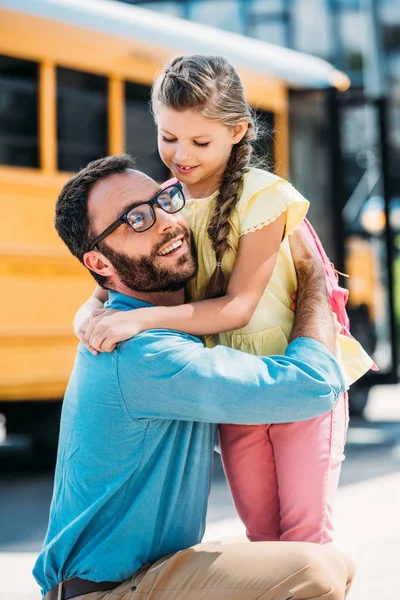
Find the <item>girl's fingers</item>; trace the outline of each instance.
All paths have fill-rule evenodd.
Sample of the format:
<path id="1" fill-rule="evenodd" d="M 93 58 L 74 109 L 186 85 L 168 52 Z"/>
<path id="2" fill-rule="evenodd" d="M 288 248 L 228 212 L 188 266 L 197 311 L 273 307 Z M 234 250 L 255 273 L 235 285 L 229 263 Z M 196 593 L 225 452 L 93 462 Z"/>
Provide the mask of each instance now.
<path id="1" fill-rule="evenodd" d="M 90 343 L 94 349 L 95 349 L 99 352 L 103 352 L 104 350 L 102 346 L 105 339 L 105 337 L 104 333 L 99 333 L 95 335 L 94 335 L 90 342 Z"/>
<path id="2" fill-rule="evenodd" d="M 85 340 L 91 343 L 91 338 L 95 329 L 102 320 L 107 317 L 111 316 L 118 311 L 111 309 L 97 309 L 97 311 L 93 311 L 85 333 Z M 100 314 L 95 315 L 96 312 Z"/>
<path id="3" fill-rule="evenodd" d="M 91 353 L 95 356 L 99 354 L 99 353 L 96 349 L 89 345 L 88 348 Z"/>
<path id="4" fill-rule="evenodd" d="M 115 349 L 116 345 L 112 340 L 112 338 L 106 338 L 102 343 L 101 347 L 101 351 L 104 352 L 111 352 Z"/>
<path id="5" fill-rule="evenodd" d="M 95 329 L 90 343 L 93 347 L 95 349 L 99 352 L 112 352 L 115 348 L 117 343 L 114 336 L 112 334 L 111 330 L 99 330 L 98 333 Z"/>
<path id="6" fill-rule="evenodd" d="M 84 345 L 93 355 L 97 355 L 98 353 L 99 352 L 88 343 L 84 340 L 81 340 Z"/>
<path id="7" fill-rule="evenodd" d="M 101 308 L 103 309 L 97 309 L 93 310 L 90 316 L 93 317 L 102 315 L 108 309 Z"/>
<path id="8" fill-rule="evenodd" d="M 81 324 L 76 330 L 75 333 L 78 338 L 78 339 L 84 343 L 85 333 L 89 324 L 90 320 L 90 316 L 88 316 Z"/>
<path id="9" fill-rule="evenodd" d="M 90 343 L 92 344 L 91 339 L 96 328 L 98 324 L 101 320 L 103 316 L 96 316 L 98 317 L 93 317 L 88 325 L 88 326 L 85 333 L 85 340 Z"/>
<path id="10" fill-rule="evenodd" d="M 94 347 L 100 350 L 99 346 L 104 340 L 106 336 L 107 326 L 106 326 L 100 322 L 94 324 L 88 340 L 88 343 Z"/>

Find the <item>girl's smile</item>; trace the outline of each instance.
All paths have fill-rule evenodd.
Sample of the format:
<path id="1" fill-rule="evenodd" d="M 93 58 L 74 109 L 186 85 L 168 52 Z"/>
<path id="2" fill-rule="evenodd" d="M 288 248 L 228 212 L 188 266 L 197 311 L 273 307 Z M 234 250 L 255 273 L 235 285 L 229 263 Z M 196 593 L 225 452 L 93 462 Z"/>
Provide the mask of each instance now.
<path id="1" fill-rule="evenodd" d="M 175 164 L 175 166 L 178 172 L 182 175 L 187 175 L 192 173 L 197 169 L 198 165 L 194 166 L 186 166 L 178 164 Z"/>

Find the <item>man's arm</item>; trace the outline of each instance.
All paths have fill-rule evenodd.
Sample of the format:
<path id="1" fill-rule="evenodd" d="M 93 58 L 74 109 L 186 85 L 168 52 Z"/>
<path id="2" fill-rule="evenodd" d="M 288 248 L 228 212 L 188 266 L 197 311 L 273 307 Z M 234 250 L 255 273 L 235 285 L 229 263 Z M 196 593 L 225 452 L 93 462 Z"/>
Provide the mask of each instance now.
<path id="1" fill-rule="evenodd" d="M 301 337 L 309 337 L 322 343 L 334 354 L 336 349 L 336 337 L 331 307 L 327 295 L 324 270 L 321 262 L 308 247 L 302 234 L 298 231 L 290 237 L 290 244 L 298 279 L 297 306 L 294 325 L 291 336 L 291 341 Z"/>
<path id="2" fill-rule="evenodd" d="M 120 389 L 130 415 L 135 419 L 147 418 L 242 424 L 279 423 L 306 420 L 327 412 L 332 409 L 337 398 L 344 389 L 344 383 L 340 368 L 331 351 L 334 347 L 334 330 L 329 303 L 326 295 L 324 275 L 318 260 L 302 243 L 296 235 L 290 243 L 299 278 L 299 289 L 293 339 L 284 356 L 258 357 L 221 346 L 210 349 L 206 348 L 195 338 L 174 331 L 156 330 L 145 332 L 123 344 L 116 351 Z"/>
<path id="3" fill-rule="evenodd" d="M 205 348 L 200 341 L 185 334 L 160 330 L 153 330 L 141 334 L 118 347 L 114 354 L 118 362 L 118 383 L 129 414 L 134 419 L 165 419 L 206 422 L 247 424 L 278 423 L 306 420 L 330 411 L 339 395 L 345 389 L 340 369 L 333 355 L 320 342 L 307 338 L 296 339 L 289 345 L 284 356 L 258 357 L 222 346 L 211 349 Z"/>

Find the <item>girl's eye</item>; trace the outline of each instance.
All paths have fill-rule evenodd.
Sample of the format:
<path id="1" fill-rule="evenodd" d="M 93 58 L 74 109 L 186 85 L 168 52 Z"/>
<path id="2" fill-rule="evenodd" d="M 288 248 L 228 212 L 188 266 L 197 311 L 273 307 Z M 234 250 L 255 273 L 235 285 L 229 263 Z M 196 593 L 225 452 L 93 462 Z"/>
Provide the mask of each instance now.
<path id="1" fill-rule="evenodd" d="M 164 136 L 162 136 L 162 141 L 168 143 L 172 143 L 176 141 L 174 138 L 167 138 Z"/>
<path id="2" fill-rule="evenodd" d="M 199 147 L 206 147 L 211 143 L 209 142 L 201 143 L 194 141 L 195 145 Z"/>

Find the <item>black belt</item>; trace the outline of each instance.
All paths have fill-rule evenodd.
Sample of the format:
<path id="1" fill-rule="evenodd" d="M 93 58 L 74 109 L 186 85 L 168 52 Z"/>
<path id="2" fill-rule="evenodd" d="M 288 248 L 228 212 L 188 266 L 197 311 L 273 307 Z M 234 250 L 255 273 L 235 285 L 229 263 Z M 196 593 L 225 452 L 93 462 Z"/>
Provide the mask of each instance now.
<path id="1" fill-rule="evenodd" d="M 74 597 L 99 591 L 107 591 L 117 587 L 121 583 L 108 581 L 96 582 L 79 578 L 80 577 L 74 577 L 64 581 L 51 589 L 42 600 L 68 600 Z"/>

